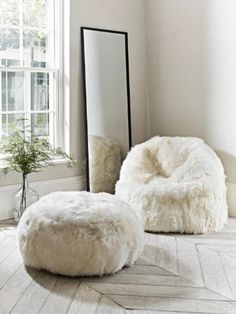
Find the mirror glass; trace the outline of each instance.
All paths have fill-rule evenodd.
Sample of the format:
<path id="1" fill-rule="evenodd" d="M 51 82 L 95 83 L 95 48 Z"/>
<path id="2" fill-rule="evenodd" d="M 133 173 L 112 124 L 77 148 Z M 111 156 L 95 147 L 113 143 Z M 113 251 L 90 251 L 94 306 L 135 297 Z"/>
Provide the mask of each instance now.
<path id="1" fill-rule="evenodd" d="M 82 27 L 82 48 L 84 72 L 84 91 L 86 110 L 86 122 L 88 162 L 87 172 L 88 184 L 88 189 L 92 192 L 106 192 L 113 193 L 116 181 L 118 180 L 121 163 L 125 157 L 131 146 L 130 100 L 129 81 L 128 39 L 128 33 L 106 30 L 93 29 Z"/>

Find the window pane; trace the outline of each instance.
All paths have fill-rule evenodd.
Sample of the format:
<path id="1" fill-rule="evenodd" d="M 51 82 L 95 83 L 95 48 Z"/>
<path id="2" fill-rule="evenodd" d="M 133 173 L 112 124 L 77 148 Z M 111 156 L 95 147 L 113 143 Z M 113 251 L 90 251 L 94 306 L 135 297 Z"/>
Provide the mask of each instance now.
<path id="1" fill-rule="evenodd" d="M 19 65 L 20 53 L 20 39 L 19 30 L 17 29 L 4 28 L 0 28 L 0 64 L 8 66 L 12 64 L 11 63 L 12 61 L 14 65 Z M 9 64 L 8 62 L 9 59 Z"/>
<path id="2" fill-rule="evenodd" d="M 48 2 L 53 1 L 51 0 L 24 0 L 23 3 L 24 4 L 23 9 L 23 13 L 24 25 L 25 25 L 37 28 L 47 28 L 49 12 L 48 11 Z"/>
<path id="3" fill-rule="evenodd" d="M 17 119 L 27 117 L 31 125 L 32 131 L 39 135 L 46 137 L 52 145 L 54 144 L 55 124 L 56 118 L 58 113 L 53 110 L 58 107 L 54 104 L 55 98 L 55 90 L 56 86 L 55 79 L 57 74 L 52 71 L 45 72 L 35 68 L 54 68 L 55 64 L 54 60 L 55 54 L 54 10 L 55 0 L 0 0 L 0 66 L 12 66 L 30 68 L 30 70 L 21 68 L 17 71 L 12 68 L 8 68 L 8 71 L 0 71 L 0 86 L 1 90 L 0 101 L 0 137 L 9 135 L 9 130 L 13 126 Z"/>
<path id="4" fill-rule="evenodd" d="M 24 31 L 24 64 L 25 66 L 36 67 L 44 67 L 53 66 L 49 64 L 51 60 L 51 59 L 49 47 L 49 41 L 50 35 L 49 37 L 46 33 L 39 31 L 30 30 L 28 31 Z"/>
<path id="5" fill-rule="evenodd" d="M 0 24 L 14 25 L 18 25 L 19 23 L 19 7 L 20 1 L 18 0 L 0 0 L 0 6 L 1 10 L 0 19 Z"/>
<path id="6" fill-rule="evenodd" d="M 31 110 L 36 111 L 45 110 L 49 110 L 49 74 L 47 73 L 38 72 L 36 73 L 31 73 Z"/>
<path id="7" fill-rule="evenodd" d="M 7 120 L 7 116 L 6 115 L 2 115 L 1 120 L 2 118 L 2 132 L 1 137 L 4 138 L 8 136 Z"/>
<path id="8" fill-rule="evenodd" d="M 36 114 L 31 114 L 31 126 L 32 132 L 38 135 L 49 137 L 49 113 L 34 113 Z"/>
<path id="9" fill-rule="evenodd" d="M 0 108 L 3 111 L 20 111 L 24 110 L 24 73 L 22 72 L 2 72 L 1 75 L 2 87 L 1 85 L 2 93 L 2 108 Z"/>
<path id="10" fill-rule="evenodd" d="M 3 114 L 1 115 L 0 116 L 0 123 L 2 124 L 2 128 L 0 130 L 0 138 L 3 138 L 9 136 L 9 135 L 15 126 L 17 122 L 18 119 L 23 119 L 24 117 L 24 115 L 22 114 Z"/>

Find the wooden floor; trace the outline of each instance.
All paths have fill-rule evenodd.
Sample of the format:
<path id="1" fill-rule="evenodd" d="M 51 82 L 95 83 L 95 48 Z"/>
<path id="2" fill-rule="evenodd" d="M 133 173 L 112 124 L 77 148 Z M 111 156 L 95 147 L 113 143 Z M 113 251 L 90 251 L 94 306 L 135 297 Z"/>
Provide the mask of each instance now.
<path id="1" fill-rule="evenodd" d="M 46 272 L 25 269 L 15 241 L 15 227 L 10 223 L 0 223 L 0 314 L 7 313 L 56 313 L 114 314 L 127 313 L 161 314 L 180 313 L 217 313 L 221 314 L 236 313 L 236 219 L 230 219 L 226 228 L 218 233 L 198 236 L 162 235 L 146 234 L 146 245 L 142 255 L 133 267 L 124 269 L 115 275 L 101 278 L 77 278 L 73 279 L 52 275 Z"/>

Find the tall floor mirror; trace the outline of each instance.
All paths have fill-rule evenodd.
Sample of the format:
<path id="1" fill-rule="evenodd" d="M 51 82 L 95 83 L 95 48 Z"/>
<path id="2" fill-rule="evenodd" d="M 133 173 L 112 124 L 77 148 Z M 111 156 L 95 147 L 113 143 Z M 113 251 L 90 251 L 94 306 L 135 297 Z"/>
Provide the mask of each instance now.
<path id="1" fill-rule="evenodd" d="M 119 178 L 121 164 L 132 144 L 131 127 L 130 100 L 129 66 L 128 45 L 128 33 L 116 31 L 82 27 L 81 30 L 84 83 L 85 114 L 86 126 L 87 150 L 87 187 L 90 192 L 103 192 L 114 193 L 116 183 Z"/>

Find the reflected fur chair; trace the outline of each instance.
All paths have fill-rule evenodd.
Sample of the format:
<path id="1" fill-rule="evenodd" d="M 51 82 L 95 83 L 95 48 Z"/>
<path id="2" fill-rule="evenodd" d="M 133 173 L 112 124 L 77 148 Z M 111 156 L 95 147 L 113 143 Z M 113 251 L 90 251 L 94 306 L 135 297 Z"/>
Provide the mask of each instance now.
<path id="1" fill-rule="evenodd" d="M 89 138 L 89 174 L 90 188 L 90 192 L 96 193 L 101 192 L 114 193 L 115 185 L 118 180 L 121 166 L 121 152 L 119 146 L 115 143 L 109 139 L 100 136 L 90 135 Z"/>

